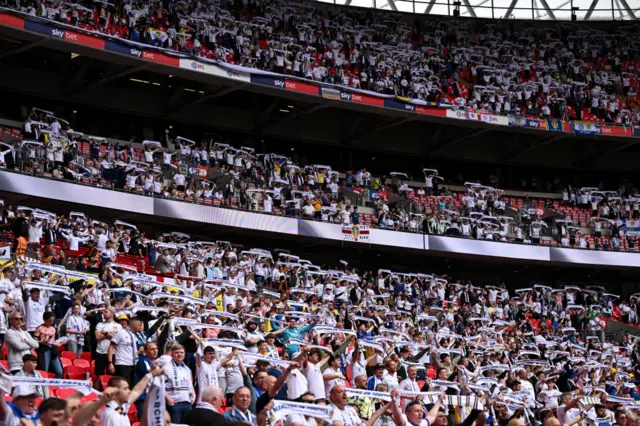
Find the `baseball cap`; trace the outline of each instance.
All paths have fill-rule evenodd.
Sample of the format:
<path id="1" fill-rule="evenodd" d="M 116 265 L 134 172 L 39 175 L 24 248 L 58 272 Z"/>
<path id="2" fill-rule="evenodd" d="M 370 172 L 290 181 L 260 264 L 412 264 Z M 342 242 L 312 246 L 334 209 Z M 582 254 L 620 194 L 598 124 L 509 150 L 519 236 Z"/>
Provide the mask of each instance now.
<path id="1" fill-rule="evenodd" d="M 21 385 L 14 387 L 12 393 L 12 398 L 24 397 L 28 396 L 36 398 L 41 397 L 43 396 L 32 388 L 32 387 L 24 385 Z"/>
<path id="2" fill-rule="evenodd" d="M 126 320 L 128 321 L 129 319 L 127 315 L 123 313 L 117 316 L 117 320 L 119 321 L 120 320 Z"/>

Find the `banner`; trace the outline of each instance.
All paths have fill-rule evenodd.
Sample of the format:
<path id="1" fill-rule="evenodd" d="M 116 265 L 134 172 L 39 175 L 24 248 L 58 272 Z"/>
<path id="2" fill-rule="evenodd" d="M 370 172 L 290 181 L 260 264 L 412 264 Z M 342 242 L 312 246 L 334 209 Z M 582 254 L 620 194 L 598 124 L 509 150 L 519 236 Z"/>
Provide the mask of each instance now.
<path id="1" fill-rule="evenodd" d="M 345 226 L 342 226 L 342 230 L 343 240 L 348 241 L 360 242 L 363 241 L 369 241 L 369 227 L 366 225 L 349 225 Z"/>
<path id="2" fill-rule="evenodd" d="M 305 83 L 294 80 L 285 79 L 285 90 L 300 93 L 309 94 L 319 96 L 319 86 L 312 84 Z"/>
<path id="3" fill-rule="evenodd" d="M 333 408 L 328 406 L 324 406 L 308 403 L 304 403 L 288 401 L 275 400 L 272 408 L 269 414 L 268 418 L 270 418 L 270 424 L 272 425 L 276 424 L 278 420 L 286 416 L 295 414 L 302 416 L 324 419 L 330 421 L 333 415 Z"/>
<path id="4" fill-rule="evenodd" d="M 326 99 L 337 100 L 341 100 L 341 94 L 340 90 L 331 88 L 321 87 L 320 90 L 321 96 Z"/>
<path id="5" fill-rule="evenodd" d="M 577 121 L 573 123 L 573 132 L 577 134 L 593 135 L 599 132 L 598 131 L 596 124 L 592 122 L 585 122 Z"/>
<path id="6" fill-rule="evenodd" d="M 153 377 L 151 383 L 151 387 L 147 393 L 146 399 L 148 400 L 146 417 L 148 426 L 165 426 L 165 413 L 166 409 L 165 404 L 165 377 L 163 376 Z"/>
<path id="7" fill-rule="evenodd" d="M 547 130 L 554 132 L 563 132 L 563 123 L 561 120 L 553 119 L 547 119 Z"/>
<path id="8" fill-rule="evenodd" d="M 10 259 L 11 255 L 11 246 L 3 246 L 5 247 L 0 247 L 0 260 L 6 260 Z"/>
<path id="9" fill-rule="evenodd" d="M 11 378 L 14 386 L 22 385 L 67 388 L 72 388 L 87 394 L 92 392 L 92 387 L 91 380 L 79 380 L 57 379 L 53 378 L 31 377 L 12 376 Z"/>
<path id="10" fill-rule="evenodd" d="M 526 118 L 522 116 L 518 116 L 510 115 L 508 117 L 508 124 L 509 126 L 518 127 L 525 127 L 526 123 Z"/>
<path id="11" fill-rule="evenodd" d="M 269 76 L 263 75 L 251 74 L 250 78 L 250 82 L 256 84 L 284 89 L 285 85 L 285 80 L 276 78 Z"/>
<path id="12" fill-rule="evenodd" d="M 624 224 L 621 228 L 627 236 L 640 236 L 640 220 L 626 220 Z"/>
<path id="13" fill-rule="evenodd" d="M 530 128 L 532 128 L 542 130 L 546 130 L 547 125 L 546 120 L 540 120 L 536 119 L 526 118 L 525 121 L 525 127 Z"/>
<path id="14" fill-rule="evenodd" d="M 466 111 L 460 110 L 453 110 L 447 109 L 446 112 L 446 118 L 462 119 L 464 120 L 468 119 L 468 115 Z"/>
<path id="15" fill-rule="evenodd" d="M 597 126 L 597 133 L 601 135 L 617 136 L 628 137 L 633 136 L 633 132 L 631 128 L 614 126 Z"/>
<path id="16" fill-rule="evenodd" d="M 341 100 L 343 101 L 373 106 L 384 107 L 384 99 L 372 96 L 356 93 L 341 91 L 340 96 Z"/>

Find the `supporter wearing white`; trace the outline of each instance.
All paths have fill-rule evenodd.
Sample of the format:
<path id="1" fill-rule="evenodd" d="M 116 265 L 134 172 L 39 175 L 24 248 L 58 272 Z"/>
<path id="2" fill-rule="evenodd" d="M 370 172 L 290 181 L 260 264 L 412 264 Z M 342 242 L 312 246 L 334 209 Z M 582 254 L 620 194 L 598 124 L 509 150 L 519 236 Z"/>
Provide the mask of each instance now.
<path id="1" fill-rule="evenodd" d="M 30 295 L 25 304 L 26 331 L 30 332 L 34 332 L 37 327 L 43 324 L 43 316 L 49 302 L 49 297 L 41 297 L 41 290 L 37 288 L 32 288 L 30 291 Z"/>
<path id="2" fill-rule="evenodd" d="M 171 361 L 167 362 L 163 367 L 166 377 L 166 407 L 171 417 L 172 423 L 180 423 L 184 413 L 189 410 L 196 399 L 196 395 L 192 381 L 191 371 L 184 362 L 185 354 L 184 346 L 175 344 L 171 350 Z"/>
<path id="3" fill-rule="evenodd" d="M 113 377 L 109 380 L 107 388 L 96 402 L 87 405 L 85 410 L 96 412 L 104 405 L 105 407 L 100 416 L 100 426 L 131 426 L 128 414 L 131 405 L 140 397 L 147 387 L 150 378 L 160 375 L 164 371 L 156 368 L 146 375 L 131 389 L 126 381 L 119 377 Z M 84 415 L 79 410 L 77 416 L 81 418 L 90 417 L 89 415 Z"/>
<path id="4" fill-rule="evenodd" d="M 417 370 L 415 366 L 409 366 L 406 371 L 408 376 L 400 383 L 398 390 L 402 391 L 404 390 L 412 392 L 419 392 L 420 388 L 416 380 L 417 374 Z M 406 407 L 413 398 L 402 398 L 402 404 L 404 410 Z"/>
<path id="5" fill-rule="evenodd" d="M 387 385 L 389 390 L 397 389 L 399 386 L 399 380 L 396 369 L 397 363 L 391 360 L 386 363 L 386 369 L 385 373 L 382 378 L 382 382 Z"/>
<path id="6" fill-rule="evenodd" d="M 64 320 L 66 325 L 66 332 L 69 339 L 68 348 L 71 351 L 75 352 L 80 359 L 83 350 L 86 334 L 90 329 L 89 323 L 82 315 L 82 306 L 78 304 L 74 304 L 71 309 L 72 313 Z"/>
<path id="7" fill-rule="evenodd" d="M 344 386 L 346 379 L 340 370 L 340 357 L 331 356 L 328 361 L 328 366 L 323 372 L 323 378 L 325 389 L 325 395 L 330 395 L 333 387 L 338 386 Z"/>
<path id="8" fill-rule="evenodd" d="M 347 405 L 348 401 L 347 392 L 343 385 L 337 385 L 332 388 L 330 395 L 331 406 L 333 409 L 333 416 L 331 420 L 333 426 L 363 426 L 367 424 L 358 415 L 355 409 L 351 406 Z"/>
<path id="9" fill-rule="evenodd" d="M 63 236 L 62 237 L 69 241 L 70 245 L 69 244 L 69 249 L 73 251 L 79 251 L 79 244 L 91 240 L 92 238 L 91 236 L 87 236 L 83 237 L 79 236 L 78 231 L 75 231 L 69 236 L 68 231 L 64 230 L 59 233 Z"/>
<path id="10" fill-rule="evenodd" d="M 102 314 L 104 321 L 97 324 L 95 333 L 98 344 L 96 350 L 97 355 L 96 360 L 96 374 L 106 374 L 107 362 L 107 355 L 111 340 L 118 330 L 122 329 L 122 326 L 114 321 L 115 309 L 110 307 L 102 311 Z"/>
<path id="11" fill-rule="evenodd" d="M 199 345 L 196 355 L 196 373 L 198 385 L 198 395 L 197 402 L 201 401 L 203 390 L 208 387 L 211 386 L 219 387 L 218 372 L 221 366 L 221 363 L 230 360 L 234 353 L 230 353 L 222 362 L 215 359 L 216 354 L 214 348 L 210 346 L 203 347 L 202 345 Z"/>
<path id="12" fill-rule="evenodd" d="M 134 319 L 130 321 L 130 327 L 124 328 L 120 328 L 111 339 L 107 352 L 108 372 L 124 378 L 129 382 L 130 386 L 135 383 L 135 366 L 138 360 L 138 355 L 136 338 L 134 334 L 143 331 L 143 325 L 140 320 Z M 119 322 L 129 321 L 128 317 L 124 314 L 120 314 L 117 319 Z"/>
<path id="13" fill-rule="evenodd" d="M 307 379 L 309 391 L 313 393 L 316 399 L 325 399 L 326 397 L 324 379 L 321 371 L 324 365 L 330 360 L 331 356 L 328 355 L 320 361 L 320 350 L 313 349 L 308 354 L 306 359 L 303 364 L 303 371 Z"/>

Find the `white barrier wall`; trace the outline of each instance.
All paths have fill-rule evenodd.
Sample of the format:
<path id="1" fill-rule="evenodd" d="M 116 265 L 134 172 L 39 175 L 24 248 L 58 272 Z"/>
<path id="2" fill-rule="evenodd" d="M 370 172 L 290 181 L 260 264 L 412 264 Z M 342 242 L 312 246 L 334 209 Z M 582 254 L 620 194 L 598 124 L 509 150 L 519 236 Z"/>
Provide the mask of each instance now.
<path id="1" fill-rule="evenodd" d="M 237 228 L 296 236 L 303 238 L 317 238 L 341 242 L 346 240 L 341 225 L 216 207 L 172 200 L 154 198 L 128 193 L 2 171 L 0 175 L 0 190 L 35 197 L 119 210 L 126 212 L 150 215 Z M 366 246 L 382 246 L 425 251 L 537 261 L 609 266 L 640 267 L 640 254 L 604 251 L 572 249 L 456 238 L 370 228 L 368 239 L 348 243 Z"/>

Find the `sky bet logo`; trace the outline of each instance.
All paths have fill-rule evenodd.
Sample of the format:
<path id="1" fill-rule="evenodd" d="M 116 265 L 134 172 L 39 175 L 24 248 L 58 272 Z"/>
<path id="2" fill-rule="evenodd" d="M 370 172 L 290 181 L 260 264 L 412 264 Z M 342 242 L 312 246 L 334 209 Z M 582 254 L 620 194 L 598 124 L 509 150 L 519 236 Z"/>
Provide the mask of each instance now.
<path id="1" fill-rule="evenodd" d="M 51 35 L 54 37 L 56 37 L 62 39 L 64 38 L 64 34 L 65 34 L 63 30 L 56 29 L 52 29 Z"/>
<path id="2" fill-rule="evenodd" d="M 347 101 L 351 101 L 351 97 L 352 97 L 351 93 L 343 92 L 341 92 L 340 97 L 343 100 Z"/>
<path id="3" fill-rule="evenodd" d="M 140 58 L 142 54 L 142 50 L 136 49 L 131 49 L 130 52 L 131 55 L 136 57 Z"/>
<path id="4" fill-rule="evenodd" d="M 413 112 L 415 111 L 415 107 L 413 105 L 409 104 L 405 104 L 405 109 L 409 111 Z"/>
<path id="5" fill-rule="evenodd" d="M 285 81 L 283 80 L 274 80 L 274 85 L 278 87 L 283 88 L 285 87 Z"/>

